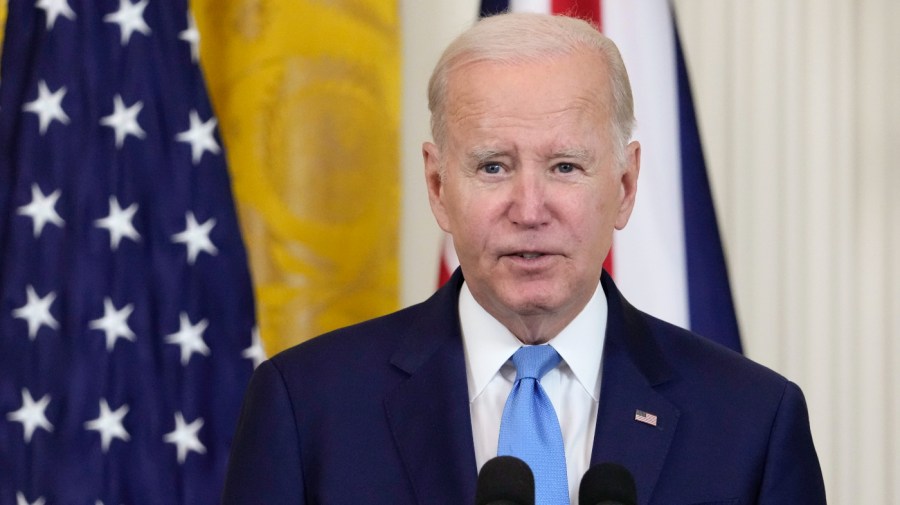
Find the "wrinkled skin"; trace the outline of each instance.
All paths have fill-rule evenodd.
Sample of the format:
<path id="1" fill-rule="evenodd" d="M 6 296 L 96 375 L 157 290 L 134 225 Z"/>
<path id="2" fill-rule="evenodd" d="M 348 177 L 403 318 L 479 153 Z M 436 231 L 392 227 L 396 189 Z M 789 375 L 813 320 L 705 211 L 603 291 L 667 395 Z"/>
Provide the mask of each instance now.
<path id="1" fill-rule="evenodd" d="M 634 204 L 640 160 L 640 145 L 635 141 L 624 147 L 624 163 L 617 162 L 610 127 L 611 96 L 604 60 L 592 51 L 514 65 L 483 61 L 462 65 L 451 72 L 446 98 L 447 135 L 441 146 L 426 141 L 423 152 L 431 208 L 440 227 L 452 235 L 466 281 L 475 299 L 525 344 L 543 343 L 553 338 L 582 310 L 596 289 L 604 260 L 611 246 L 613 230 L 626 226 Z"/>

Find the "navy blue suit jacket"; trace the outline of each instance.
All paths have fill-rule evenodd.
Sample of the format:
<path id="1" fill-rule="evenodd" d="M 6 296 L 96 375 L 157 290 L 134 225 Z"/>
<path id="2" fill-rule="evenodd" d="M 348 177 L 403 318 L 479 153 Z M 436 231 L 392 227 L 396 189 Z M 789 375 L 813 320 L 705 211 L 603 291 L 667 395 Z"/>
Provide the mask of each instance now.
<path id="1" fill-rule="evenodd" d="M 464 357 L 457 307 L 462 277 L 458 270 L 451 281 L 425 302 L 390 315 L 329 333 L 279 354 L 258 367 L 248 389 L 232 450 L 224 494 L 225 504 L 316 504 L 465 505 L 474 503 L 477 470 L 474 455 Z M 825 500 L 822 476 L 809 429 L 807 409 L 800 388 L 781 376 L 707 340 L 642 313 L 628 304 L 605 273 L 602 280 L 609 308 L 603 359 L 600 403 L 591 462 L 619 462 L 634 474 L 640 504 L 824 504 Z M 635 420 L 636 409 L 651 413 L 659 419 L 656 427 Z"/>

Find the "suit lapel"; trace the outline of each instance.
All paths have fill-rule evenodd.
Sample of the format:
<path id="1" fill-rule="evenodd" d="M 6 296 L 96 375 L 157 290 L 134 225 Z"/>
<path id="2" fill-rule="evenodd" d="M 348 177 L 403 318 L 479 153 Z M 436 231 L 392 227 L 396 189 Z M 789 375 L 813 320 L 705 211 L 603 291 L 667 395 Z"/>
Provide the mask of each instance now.
<path id="1" fill-rule="evenodd" d="M 419 324 L 410 326 L 391 362 L 410 376 L 385 399 L 385 407 L 397 449 L 411 481 L 417 501 L 423 505 L 473 503 L 477 476 L 466 382 L 465 361 L 458 318 L 458 293 L 463 279 L 458 270 L 448 283 L 423 305 Z M 590 465 L 605 462 L 617 462 L 628 468 L 635 477 L 640 504 L 648 503 L 659 477 L 676 429 L 680 411 L 654 389 L 671 379 L 671 372 L 660 350 L 650 334 L 643 315 L 624 300 L 608 275 L 604 273 L 602 281 L 609 308 L 603 362 L 601 397 Z M 634 420 L 637 409 L 657 416 L 657 426 Z"/>
<path id="2" fill-rule="evenodd" d="M 424 312 L 419 324 L 411 326 L 391 362 L 409 375 L 408 379 L 384 399 L 386 411 L 398 452 L 411 481 L 417 500 L 420 504 L 457 504 L 474 502 L 477 474 L 470 417 L 464 354 L 458 319 L 458 294 L 462 279 L 458 270 L 453 278 L 422 306 Z"/>
<path id="3" fill-rule="evenodd" d="M 679 410 L 654 389 L 672 378 L 671 372 L 660 350 L 650 334 L 642 315 L 623 299 L 609 277 L 605 272 L 602 281 L 609 307 L 603 363 L 600 403 L 591 460 L 591 465 L 603 462 L 615 462 L 623 465 L 631 471 L 636 481 L 639 503 L 648 503 L 655 487 L 674 436 L 680 414 Z M 637 410 L 656 415 L 656 426 L 635 419 Z"/>

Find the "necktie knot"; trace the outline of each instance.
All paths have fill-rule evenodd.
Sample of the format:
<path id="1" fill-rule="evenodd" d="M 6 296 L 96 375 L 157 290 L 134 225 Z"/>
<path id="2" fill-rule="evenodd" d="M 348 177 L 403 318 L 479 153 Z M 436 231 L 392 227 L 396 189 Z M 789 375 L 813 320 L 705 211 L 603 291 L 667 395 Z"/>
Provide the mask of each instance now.
<path id="1" fill-rule="evenodd" d="M 525 378 L 531 378 L 539 381 L 548 372 L 557 366 L 561 359 L 557 351 L 552 347 L 548 345 L 523 346 L 517 350 L 511 358 L 516 367 L 516 381 Z"/>

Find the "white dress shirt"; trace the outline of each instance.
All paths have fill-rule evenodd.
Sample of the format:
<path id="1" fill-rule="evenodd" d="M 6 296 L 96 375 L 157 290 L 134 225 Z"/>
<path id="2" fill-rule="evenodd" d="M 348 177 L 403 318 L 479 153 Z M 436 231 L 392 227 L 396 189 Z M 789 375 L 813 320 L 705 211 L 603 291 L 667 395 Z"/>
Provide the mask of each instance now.
<path id="1" fill-rule="evenodd" d="M 580 480 L 589 467 L 599 402 L 601 364 L 607 317 L 607 303 L 600 284 L 582 312 L 548 343 L 563 357 L 561 363 L 540 380 L 558 416 L 563 437 L 571 504 L 576 505 Z M 476 460 L 479 471 L 486 462 L 497 455 L 498 442 L 502 413 L 516 377 L 515 367 L 510 358 L 523 344 L 510 331 L 478 304 L 464 282 L 459 296 L 459 312 L 465 352 L 468 390 Z"/>

